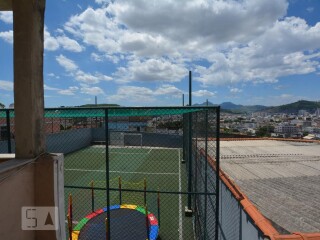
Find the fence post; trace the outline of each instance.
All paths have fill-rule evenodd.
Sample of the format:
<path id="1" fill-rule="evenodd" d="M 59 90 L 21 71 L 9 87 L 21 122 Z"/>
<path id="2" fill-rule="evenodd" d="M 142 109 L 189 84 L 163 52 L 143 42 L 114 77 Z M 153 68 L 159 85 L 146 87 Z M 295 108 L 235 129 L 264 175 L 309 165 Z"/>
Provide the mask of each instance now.
<path id="1" fill-rule="evenodd" d="M 198 185 L 198 173 L 199 169 L 198 148 L 198 136 L 199 132 L 198 123 L 198 112 L 193 113 L 195 116 L 194 130 L 195 142 L 195 147 L 196 151 L 192 152 L 195 154 L 194 159 L 195 159 L 194 164 L 192 171 L 193 175 L 193 179 L 192 179 L 194 183 L 192 187 L 192 191 L 196 193 L 194 195 L 193 197 L 194 201 L 193 202 L 193 211 L 196 213 L 198 210 L 197 205 L 199 200 L 199 196 L 200 198 L 203 197 L 196 194 L 199 192 Z"/>
<path id="2" fill-rule="evenodd" d="M 220 191 L 220 176 L 219 178 L 220 170 L 220 106 L 218 106 L 216 110 L 217 111 L 216 114 L 216 220 L 215 239 L 218 240 L 219 238 L 219 211 Z"/>
<path id="3" fill-rule="evenodd" d="M 110 224 L 111 219 L 110 216 L 110 201 L 109 176 L 109 155 L 108 140 L 109 136 L 108 123 L 108 108 L 106 108 L 105 111 L 105 137 L 106 143 L 105 141 L 106 153 L 106 189 L 107 207 L 107 218 L 108 220 L 106 224 L 107 224 L 107 230 L 108 228 L 107 235 L 107 239 L 110 239 L 111 237 L 110 231 L 111 233 Z"/>
<path id="4" fill-rule="evenodd" d="M 189 194 L 188 195 L 188 206 L 187 206 L 189 214 L 190 216 L 190 210 L 192 216 L 192 211 L 191 207 L 192 201 L 190 192 L 192 192 L 192 159 L 193 161 L 192 154 L 192 113 L 188 113 L 188 122 L 189 120 L 188 126 L 189 130 L 188 128 L 188 154 L 188 190 Z"/>
<path id="5" fill-rule="evenodd" d="M 8 109 L 6 109 L 6 117 L 7 133 L 7 141 L 8 149 L 8 153 L 12 153 L 11 142 L 11 133 L 10 118 L 10 110 Z"/>
<path id="6" fill-rule="evenodd" d="M 208 168 L 208 131 L 208 109 L 206 109 L 205 112 L 205 204 L 204 209 L 205 207 L 204 214 L 204 239 L 207 239 L 207 212 L 208 190 L 208 184 L 207 186 L 208 178 L 207 170 Z"/>

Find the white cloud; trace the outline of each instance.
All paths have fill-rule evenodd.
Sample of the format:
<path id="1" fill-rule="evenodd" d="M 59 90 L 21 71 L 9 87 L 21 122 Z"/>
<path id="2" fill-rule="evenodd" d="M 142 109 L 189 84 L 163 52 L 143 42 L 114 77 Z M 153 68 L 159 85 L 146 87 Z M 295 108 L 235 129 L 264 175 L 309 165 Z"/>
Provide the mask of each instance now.
<path id="1" fill-rule="evenodd" d="M 56 60 L 59 64 L 61 66 L 68 72 L 71 72 L 77 70 L 78 68 L 77 64 L 72 60 L 68 58 L 61 54 L 58 56 L 56 56 Z"/>
<path id="2" fill-rule="evenodd" d="M 44 84 L 44 90 L 55 91 L 61 90 L 61 89 L 53 87 L 47 86 L 49 85 Z"/>
<path id="3" fill-rule="evenodd" d="M 60 47 L 59 43 L 55 37 L 54 39 L 53 35 L 52 37 L 46 26 L 44 28 L 44 48 L 49 51 L 56 51 Z"/>
<path id="4" fill-rule="evenodd" d="M 78 71 L 77 71 L 75 75 L 75 79 L 80 82 L 82 82 L 88 84 L 96 84 L 100 82 L 101 81 L 111 81 L 112 79 L 112 78 L 106 75 L 104 75 L 100 73 L 96 73 L 93 75 L 89 73 L 86 73 L 80 70 Z"/>
<path id="5" fill-rule="evenodd" d="M 60 79 L 60 76 L 57 75 L 53 73 L 48 73 L 47 75 L 48 77 L 53 78 Z"/>
<path id="6" fill-rule="evenodd" d="M 93 54 L 92 52 L 90 56 L 91 58 L 91 59 L 97 62 L 102 62 L 103 60 L 103 56 L 102 56 L 98 54 L 93 52 Z"/>
<path id="7" fill-rule="evenodd" d="M 146 82 L 153 82 L 157 81 L 164 82 L 178 82 L 187 75 L 188 71 L 182 64 L 176 64 L 162 58 L 163 59 L 156 59 L 140 60 L 136 59 L 129 61 L 126 67 L 119 67 L 116 73 L 114 73 L 114 77 L 117 82 L 125 82 L 123 83 L 135 81 Z"/>
<path id="8" fill-rule="evenodd" d="M 181 94 L 184 92 L 173 85 L 167 84 L 165 84 L 161 86 L 154 91 L 154 94 L 157 95 L 169 95 L 175 97 L 181 97 Z"/>
<path id="9" fill-rule="evenodd" d="M 216 84 L 227 85 L 240 82 L 252 82 L 256 83 L 277 82 L 278 77 L 315 72 L 319 62 L 316 52 L 320 49 L 320 23 L 310 27 L 303 19 L 295 17 L 285 17 L 288 6 L 287 0 L 248 0 L 238 1 L 234 0 L 224 1 L 201 0 L 197 1 L 187 0 L 182 3 L 174 0 L 154 1 L 142 0 L 130 1 L 124 0 L 114 1 L 96 0 L 96 3 L 101 4 L 100 8 L 89 7 L 81 13 L 73 16 L 64 24 L 64 29 L 87 45 L 95 47 L 98 52 L 90 54 L 93 61 L 111 61 L 116 64 L 123 59 L 124 63 L 113 75 L 117 81 L 126 83 L 134 81 L 151 82 L 173 82 L 180 81 L 186 74 L 188 70 L 185 66 L 195 60 L 206 60 L 210 67 L 193 66 L 197 74 L 195 79 L 201 82 L 204 86 Z"/>
<path id="10" fill-rule="evenodd" d="M 216 96 L 216 92 L 212 92 L 207 90 L 200 90 L 196 91 L 193 91 L 192 94 L 193 96 L 198 97 L 212 97 Z"/>
<path id="11" fill-rule="evenodd" d="M 308 7 L 306 10 L 311 13 L 312 12 L 314 11 L 314 7 Z"/>
<path id="12" fill-rule="evenodd" d="M 75 92 L 79 90 L 79 87 L 75 86 L 72 86 L 67 89 L 61 90 L 58 91 L 59 94 L 64 95 L 75 95 Z"/>
<path id="13" fill-rule="evenodd" d="M 235 94 L 236 93 L 241 93 L 242 91 L 242 89 L 236 88 L 230 88 L 230 92 Z"/>
<path id="14" fill-rule="evenodd" d="M 314 26 L 308 26 L 305 21 L 299 18 L 291 17 L 277 22 L 263 34 L 250 42 L 245 46 L 236 46 L 223 53 L 212 53 L 209 59 L 212 63 L 211 67 L 196 66 L 196 71 L 200 76 L 196 79 L 205 85 L 220 84 L 229 84 L 249 81 L 258 83 L 269 82 L 277 82 L 278 78 L 291 75 L 312 73 L 316 71 L 319 64 L 320 34 L 320 22 Z"/>
<path id="15" fill-rule="evenodd" d="M 266 0 L 220 1 L 202 0 L 198 1 L 188 0 L 182 2 L 174 0 L 155 1 L 143 0 L 130 1 L 126 0 L 116 1 L 109 5 L 108 11 L 113 14 L 116 21 L 137 32 L 144 32 L 153 35 L 161 35 L 178 43 L 183 44 L 187 42 L 198 42 L 214 44 L 230 41 L 246 41 L 256 36 L 271 26 L 276 20 L 285 15 L 288 5 L 285 0 Z"/>
<path id="16" fill-rule="evenodd" d="M 62 46 L 63 49 L 74 52 L 82 52 L 83 50 L 83 48 L 77 41 L 66 36 L 59 36 L 56 38 L 58 43 Z"/>
<path id="17" fill-rule="evenodd" d="M 13 31 L 11 30 L 8 31 L 0 32 L 0 38 L 1 38 L 5 41 L 11 44 L 13 44 Z"/>
<path id="18" fill-rule="evenodd" d="M 94 1 L 98 4 L 105 4 L 110 2 L 110 0 L 96 0 Z"/>
<path id="19" fill-rule="evenodd" d="M 103 90 L 99 87 L 92 87 L 86 86 L 88 87 L 82 87 L 81 89 L 81 93 L 87 94 L 90 95 L 100 95 L 105 94 Z"/>
<path id="20" fill-rule="evenodd" d="M 50 77 L 55 77 L 55 74 L 53 73 L 48 73 L 47 75 Z"/>
<path id="21" fill-rule="evenodd" d="M 8 81 L 0 80 L 0 89 L 2 90 L 9 91 L 13 91 L 13 82 Z"/>
<path id="22" fill-rule="evenodd" d="M 119 45 L 117 41 L 119 37 L 119 32 L 123 31 L 117 25 L 111 18 L 107 17 L 107 9 L 103 8 L 93 9 L 90 7 L 80 14 L 72 16 L 69 20 L 64 26 L 65 30 L 77 37 L 81 38 L 85 44 L 94 46 L 100 51 L 106 53 L 113 53 L 118 51 Z"/>
<path id="23" fill-rule="evenodd" d="M 156 100 L 153 95 L 153 91 L 150 89 L 145 87 L 129 86 L 122 86 L 120 87 L 119 87 L 116 93 L 116 94 L 108 96 L 107 99 L 110 102 L 115 102 L 115 103 L 123 101 L 127 101 L 137 103 L 153 102 Z"/>
<path id="24" fill-rule="evenodd" d="M 168 84 L 164 84 L 155 89 L 151 89 L 146 87 L 132 86 L 120 86 L 117 91 L 116 94 L 108 96 L 107 100 L 111 102 L 130 102 L 147 104 L 155 102 L 156 100 L 161 101 L 165 98 L 168 99 L 176 98 L 180 97 L 183 92 L 183 91 L 179 89 L 173 85 Z"/>
<path id="25" fill-rule="evenodd" d="M 4 22 L 4 23 L 11 24 L 13 23 L 13 12 L 11 11 L 0 11 L 0 20 Z"/>
<path id="26" fill-rule="evenodd" d="M 44 48 L 49 51 L 55 51 L 59 49 L 60 47 L 64 49 L 65 50 L 73 52 L 81 52 L 83 51 L 83 47 L 75 40 L 68 37 L 64 35 L 62 30 L 60 29 L 57 30 L 58 33 L 62 34 L 61 36 L 57 36 L 57 37 L 52 36 L 48 30 L 48 29 L 45 25 L 44 32 Z"/>
<path id="27" fill-rule="evenodd" d="M 59 64 L 61 66 L 73 77 L 78 81 L 87 84 L 96 84 L 102 81 L 111 81 L 113 78 L 109 76 L 96 72 L 95 74 L 87 73 L 79 69 L 78 65 L 72 60 L 68 58 L 61 54 L 58 56 L 56 56 L 56 60 Z"/>

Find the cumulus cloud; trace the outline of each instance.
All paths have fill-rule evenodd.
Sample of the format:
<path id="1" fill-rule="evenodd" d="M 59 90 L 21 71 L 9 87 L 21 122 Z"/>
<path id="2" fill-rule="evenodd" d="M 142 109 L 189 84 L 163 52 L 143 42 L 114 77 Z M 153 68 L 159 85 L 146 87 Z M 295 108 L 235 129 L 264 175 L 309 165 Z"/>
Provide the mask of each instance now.
<path id="1" fill-rule="evenodd" d="M 212 97 L 216 96 L 216 92 L 212 92 L 207 90 L 197 90 L 199 91 L 194 91 L 192 92 L 192 96 L 199 97 Z"/>
<path id="2" fill-rule="evenodd" d="M 111 81 L 112 79 L 111 77 L 104 75 L 100 73 L 95 73 L 94 75 L 92 74 L 83 72 L 83 71 L 80 70 L 75 73 L 75 79 L 79 81 L 80 82 L 88 84 L 96 84 L 100 82 L 101 81 Z"/>
<path id="3" fill-rule="evenodd" d="M 305 74 L 315 72 L 319 63 L 319 52 L 316 50 L 320 49 L 320 22 L 313 26 L 309 26 L 304 20 L 294 17 L 289 17 L 275 23 L 272 28 L 268 29 L 264 34 L 251 41 L 245 46 L 240 47 L 236 46 L 223 53 L 212 53 L 209 58 L 212 63 L 210 67 L 196 66 L 196 71 L 200 76 L 196 79 L 205 85 L 238 83 L 236 82 L 249 81 L 258 83 L 269 82 L 277 82 L 277 79 L 280 77 L 298 74 Z"/>
<path id="4" fill-rule="evenodd" d="M 103 90 L 99 87 L 92 87 L 88 86 L 84 86 L 82 87 L 81 88 L 81 93 L 82 93 L 90 95 L 100 95 L 105 94 Z"/>
<path id="5" fill-rule="evenodd" d="M 172 0 L 157 1 L 139 0 L 135 1 L 119 0 L 109 5 L 109 11 L 113 14 L 116 21 L 125 24 L 127 28 L 132 29 L 138 32 L 144 32 L 155 35 L 160 34 L 165 37 L 181 43 L 196 41 L 205 42 L 218 43 L 230 41 L 246 41 L 259 34 L 272 25 L 274 21 L 285 15 L 288 4 L 285 0 L 255 0 L 233 1 L 220 1 L 202 0 L 198 1 L 188 0 L 184 2 Z"/>
<path id="6" fill-rule="evenodd" d="M 98 4 L 105 4 L 110 2 L 110 0 L 96 0 L 94 1 Z"/>
<path id="7" fill-rule="evenodd" d="M 134 1 L 122 0 L 109 2 L 102 0 L 95 0 L 99 4 L 103 4 L 98 8 L 88 8 L 81 13 L 73 16 L 65 23 L 64 28 L 67 32 L 80 39 L 85 44 L 96 47 L 97 52 L 90 55 L 92 59 L 99 62 L 108 60 L 116 64 L 119 60 L 119 56 L 124 56 L 125 66 L 118 67 L 114 75 L 118 82 L 146 81 L 150 82 L 161 81 L 170 82 L 181 81 L 187 71 L 186 66 L 194 60 L 206 60 L 210 66 L 195 65 L 194 68 L 198 75 L 195 80 L 200 81 L 205 86 L 219 84 L 227 85 L 240 82 L 252 82 L 256 83 L 277 82 L 278 78 L 295 74 L 304 74 L 314 72 L 319 61 L 316 53 L 320 46 L 320 23 L 310 27 L 303 19 L 295 17 L 285 17 L 288 6 L 288 2 L 284 0 L 270 0 L 216 1 L 202 0 L 196 1 L 186 0 L 182 5 L 180 1 L 169 0 L 157 1 L 138 0 Z"/>
<path id="8" fill-rule="evenodd" d="M 0 89 L 2 90 L 9 91 L 13 91 L 13 82 L 8 81 L 0 80 Z"/>
<path id="9" fill-rule="evenodd" d="M 68 58 L 61 54 L 58 56 L 56 56 L 56 60 L 62 68 L 63 67 L 67 72 L 71 72 L 77 70 L 78 68 L 77 64 L 72 60 Z"/>
<path id="10" fill-rule="evenodd" d="M 56 32 L 58 32 L 63 35 L 57 37 L 52 36 L 47 27 L 45 25 L 44 32 L 44 48 L 49 51 L 55 51 L 61 48 L 68 51 L 75 52 L 81 52 L 83 49 L 83 47 L 75 40 L 68 37 L 64 35 L 63 34 L 63 30 L 62 32 L 60 31 L 61 29 Z"/>
<path id="11" fill-rule="evenodd" d="M 243 92 L 242 91 L 242 89 L 236 88 L 230 88 L 230 92 L 234 94 L 239 93 Z"/>
<path id="12" fill-rule="evenodd" d="M 169 84 L 164 84 L 154 89 L 149 88 L 145 87 L 133 86 L 123 86 L 119 87 L 116 93 L 116 94 L 108 96 L 107 99 L 112 102 L 127 101 L 138 103 L 146 103 L 150 102 L 151 103 L 156 101 L 157 99 L 165 97 L 166 98 L 175 98 L 180 97 L 183 92 L 183 91 L 179 89 L 173 85 Z"/>
<path id="13" fill-rule="evenodd" d="M 123 86 L 119 87 L 116 93 L 116 94 L 108 96 L 107 99 L 110 102 L 115 102 L 128 101 L 136 103 L 140 103 L 153 102 L 156 100 L 151 89 L 145 87 L 129 86 Z"/>
<path id="14" fill-rule="evenodd" d="M 163 84 L 163 85 L 156 89 L 154 92 L 155 95 L 169 95 L 175 97 L 181 97 L 181 94 L 184 92 L 173 85 L 167 84 Z"/>
<path id="15" fill-rule="evenodd" d="M 57 41 L 63 49 L 73 52 L 80 52 L 84 49 L 83 48 L 77 41 L 66 36 L 59 36 L 55 39 L 57 39 Z"/>
<path id="16" fill-rule="evenodd" d="M 53 91 L 57 91 L 61 90 L 61 89 L 53 87 L 47 86 L 49 85 L 44 84 L 44 90 Z"/>
<path id="17" fill-rule="evenodd" d="M 179 82 L 182 78 L 186 76 L 189 70 L 181 64 L 173 63 L 165 59 L 161 58 L 162 59 L 154 59 L 142 60 L 136 59 L 129 61 L 126 67 L 119 67 L 115 73 L 114 72 L 114 77 L 117 82 L 121 82 L 123 83 L 135 81 L 146 82 L 153 82 L 157 81 L 164 82 Z"/>
<path id="18" fill-rule="evenodd" d="M 13 23 L 13 12 L 11 11 L 0 11 L 0 20 L 4 22 L 4 23 L 11 24 Z"/>
<path id="19" fill-rule="evenodd" d="M 117 24 L 112 19 L 107 16 L 107 8 L 102 8 L 94 9 L 90 7 L 80 14 L 72 16 L 69 20 L 64 26 L 64 29 L 70 33 L 82 39 L 85 44 L 95 46 L 99 51 L 107 53 L 113 53 L 119 51 L 119 45 L 117 41 L 120 35 L 120 32 L 124 31 L 119 28 Z"/>
<path id="20" fill-rule="evenodd" d="M 44 32 L 44 48 L 49 51 L 57 51 L 55 50 L 59 49 L 60 45 L 56 38 L 52 36 L 51 35 L 46 26 L 45 25 Z"/>
<path id="21" fill-rule="evenodd" d="M 64 68 L 66 72 L 67 72 L 78 81 L 85 84 L 96 84 L 102 81 L 111 81 L 113 78 L 109 76 L 97 72 L 93 74 L 82 71 L 74 61 L 68 58 L 61 54 L 58 56 L 56 56 L 56 60 L 60 66 Z"/>
<path id="22" fill-rule="evenodd" d="M 8 31 L 0 32 L 0 38 L 7 42 L 11 44 L 13 44 L 13 31 L 11 30 Z"/>
<path id="23" fill-rule="evenodd" d="M 75 94 L 79 89 L 80 88 L 76 86 L 72 86 L 67 89 L 59 90 L 58 93 L 62 95 L 75 95 Z"/>

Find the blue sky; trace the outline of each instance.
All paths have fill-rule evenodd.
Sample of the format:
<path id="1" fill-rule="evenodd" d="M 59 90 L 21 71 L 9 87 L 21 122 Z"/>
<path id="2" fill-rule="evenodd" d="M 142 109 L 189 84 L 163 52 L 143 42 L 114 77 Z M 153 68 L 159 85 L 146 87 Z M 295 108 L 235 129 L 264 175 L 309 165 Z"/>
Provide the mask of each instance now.
<path id="1" fill-rule="evenodd" d="M 72 0 L 47 1 L 45 17 L 45 48 L 44 65 L 45 103 L 46 107 L 81 105 L 94 102 L 94 96 L 98 96 L 98 103 L 117 103 L 124 106 L 133 106 L 180 105 L 182 92 L 187 96 L 188 88 L 188 71 L 193 70 L 193 103 L 203 102 L 207 99 L 215 104 L 227 101 L 245 105 L 262 104 L 267 106 L 284 104 L 303 99 L 320 101 L 320 0 L 228 0 L 224 1 L 212 0 L 164 0 L 160 1 L 140 0 L 116 0 L 111 2 L 107 0 L 78 1 Z M 13 102 L 12 12 L 0 12 L 0 101 L 7 106 Z"/>

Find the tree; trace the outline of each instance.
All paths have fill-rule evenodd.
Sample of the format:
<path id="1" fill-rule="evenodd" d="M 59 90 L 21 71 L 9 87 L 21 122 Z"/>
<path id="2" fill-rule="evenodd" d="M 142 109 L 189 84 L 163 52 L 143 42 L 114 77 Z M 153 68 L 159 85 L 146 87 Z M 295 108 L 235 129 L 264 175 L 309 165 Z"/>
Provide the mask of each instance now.
<path id="1" fill-rule="evenodd" d="M 0 109 L 3 108 L 1 109 L 5 108 L 5 105 L 1 103 L 0 104 Z"/>
<path id="2" fill-rule="evenodd" d="M 271 132 L 275 131 L 274 130 L 274 127 L 269 125 L 267 126 L 259 127 L 259 128 L 256 132 L 256 136 L 259 137 L 269 137 L 271 136 Z"/>

